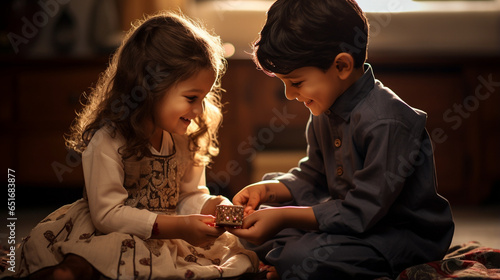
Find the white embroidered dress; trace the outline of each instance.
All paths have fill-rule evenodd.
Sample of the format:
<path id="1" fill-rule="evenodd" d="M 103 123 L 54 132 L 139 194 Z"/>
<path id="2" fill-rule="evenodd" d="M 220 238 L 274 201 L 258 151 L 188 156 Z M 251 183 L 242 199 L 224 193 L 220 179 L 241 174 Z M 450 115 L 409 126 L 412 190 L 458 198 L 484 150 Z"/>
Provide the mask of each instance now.
<path id="1" fill-rule="evenodd" d="M 236 237 L 226 232 L 217 239 L 213 245 L 205 247 L 196 247 L 180 239 L 150 239 L 153 225 L 158 213 L 165 213 L 175 215 L 200 213 L 202 207 L 209 197 L 205 184 L 204 167 L 194 167 L 188 148 L 186 136 L 163 134 L 162 146 L 160 151 L 150 148 L 153 156 L 137 161 L 128 160 L 123 161 L 118 151 L 124 144 L 124 139 L 117 134 L 113 139 L 107 129 L 102 129 L 96 132 L 82 158 L 86 189 L 86 197 L 71 204 L 61 207 L 37 225 L 23 242 L 17 253 L 16 276 L 26 276 L 45 267 L 56 265 L 62 261 L 65 254 L 72 253 L 83 257 L 105 276 L 114 279 L 206 279 L 237 276 L 249 272 L 257 272 L 258 260 L 255 253 L 244 249 Z"/>

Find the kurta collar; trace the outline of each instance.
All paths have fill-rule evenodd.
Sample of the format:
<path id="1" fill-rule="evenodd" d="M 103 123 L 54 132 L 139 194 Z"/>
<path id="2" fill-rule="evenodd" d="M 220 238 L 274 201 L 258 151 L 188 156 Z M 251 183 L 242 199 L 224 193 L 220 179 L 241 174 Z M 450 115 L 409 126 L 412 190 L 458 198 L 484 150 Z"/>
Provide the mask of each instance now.
<path id="1" fill-rule="evenodd" d="M 335 115 L 341 117 L 344 121 L 348 121 L 351 113 L 354 108 L 360 101 L 366 97 L 369 92 L 373 89 L 375 83 L 375 79 L 373 73 L 371 65 L 366 62 L 364 66 L 366 69 L 362 77 L 359 79 L 341 95 L 339 97 L 325 114 L 331 118 Z"/>

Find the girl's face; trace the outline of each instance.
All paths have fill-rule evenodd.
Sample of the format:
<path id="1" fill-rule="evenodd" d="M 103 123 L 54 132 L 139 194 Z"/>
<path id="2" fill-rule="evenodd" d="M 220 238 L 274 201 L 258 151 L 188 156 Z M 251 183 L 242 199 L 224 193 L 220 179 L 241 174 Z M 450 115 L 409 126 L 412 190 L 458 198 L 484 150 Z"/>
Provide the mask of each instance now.
<path id="1" fill-rule="evenodd" d="M 305 105 L 313 115 L 318 116 L 330 108 L 338 97 L 346 90 L 336 74 L 336 68 L 332 65 L 326 72 L 316 67 L 305 67 L 299 68 L 285 75 L 279 74 L 275 75 L 281 80 L 282 80 L 285 86 L 285 95 L 287 99 L 291 100 L 295 99 Z"/>
<path id="2" fill-rule="evenodd" d="M 203 69 L 187 79 L 176 84 L 169 89 L 155 106 L 154 111 L 154 116 L 156 125 L 154 134 L 157 135 L 164 130 L 171 133 L 181 134 L 185 134 L 192 120 L 203 112 L 203 100 L 214 84 L 215 80 L 215 72 L 211 69 Z"/>

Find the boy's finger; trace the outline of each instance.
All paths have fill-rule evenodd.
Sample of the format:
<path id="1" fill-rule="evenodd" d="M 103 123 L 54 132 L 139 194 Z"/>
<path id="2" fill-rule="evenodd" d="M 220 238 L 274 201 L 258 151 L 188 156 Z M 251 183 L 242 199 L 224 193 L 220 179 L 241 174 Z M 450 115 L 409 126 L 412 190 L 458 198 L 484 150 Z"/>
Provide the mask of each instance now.
<path id="1" fill-rule="evenodd" d="M 226 230 L 231 233 L 237 236 L 245 239 L 251 236 L 248 235 L 248 230 L 238 228 L 226 227 Z"/>
<path id="2" fill-rule="evenodd" d="M 245 208 L 244 211 L 244 217 L 247 217 L 248 216 L 254 212 L 256 211 L 249 206 Z"/>
<path id="3" fill-rule="evenodd" d="M 259 194 L 255 192 L 254 192 L 250 194 L 247 204 L 247 208 L 250 207 L 251 207 L 251 210 L 253 210 L 257 208 L 260 203 L 260 201 L 261 199 Z"/>
<path id="4" fill-rule="evenodd" d="M 246 203 L 248 200 L 245 195 L 238 194 L 233 197 L 233 201 L 232 201 L 234 205 L 242 205 L 246 204 Z"/>

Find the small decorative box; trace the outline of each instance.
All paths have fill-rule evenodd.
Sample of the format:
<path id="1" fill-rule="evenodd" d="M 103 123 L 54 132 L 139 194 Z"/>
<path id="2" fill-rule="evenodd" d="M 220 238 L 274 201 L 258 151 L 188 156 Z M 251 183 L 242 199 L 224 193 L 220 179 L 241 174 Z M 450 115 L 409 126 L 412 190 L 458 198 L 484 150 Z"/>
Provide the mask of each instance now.
<path id="1" fill-rule="evenodd" d="M 243 221 L 244 211 L 244 207 L 237 205 L 217 205 L 216 208 L 216 223 L 215 221 L 216 226 L 241 226 Z"/>

